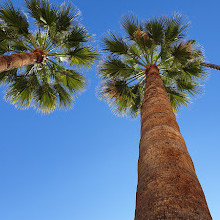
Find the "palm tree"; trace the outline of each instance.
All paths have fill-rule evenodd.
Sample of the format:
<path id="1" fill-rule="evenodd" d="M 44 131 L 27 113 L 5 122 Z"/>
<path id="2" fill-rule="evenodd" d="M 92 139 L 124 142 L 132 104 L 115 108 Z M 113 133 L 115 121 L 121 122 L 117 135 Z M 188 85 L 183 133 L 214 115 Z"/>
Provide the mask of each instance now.
<path id="1" fill-rule="evenodd" d="M 79 22 L 79 11 L 74 8 L 70 5 L 63 4 L 59 7 L 50 4 L 48 0 L 26 0 L 25 2 L 27 13 L 22 12 L 21 10 L 15 9 L 11 2 L 6 3 L 0 7 L 0 83 L 9 85 L 5 97 L 6 100 L 12 103 L 17 107 L 24 109 L 25 108 L 34 107 L 39 111 L 47 113 L 51 112 L 57 108 L 65 107 L 66 108 L 71 106 L 74 98 L 85 87 L 85 79 L 82 73 L 76 71 L 71 67 L 88 67 L 96 60 L 96 53 L 93 48 L 88 45 L 91 36 L 87 31 Z"/>
<path id="2" fill-rule="evenodd" d="M 183 19 L 180 14 L 176 14 L 171 17 L 165 17 L 155 18 L 141 22 L 133 15 L 125 16 L 122 21 L 122 27 L 125 32 L 126 36 L 114 34 L 111 32 L 103 38 L 103 49 L 107 52 L 107 56 L 100 65 L 100 75 L 102 79 L 102 83 L 99 89 L 99 95 L 108 102 L 116 114 L 134 116 L 141 114 L 141 138 L 139 148 L 138 175 L 138 182 L 136 198 L 136 203 L 135 220 L 178 219 L 212 219 L 209 211 L 203 191 L 196 175 L 193 163 L 188 152 L 183 138 L 180 132 L 173 110 L 177 111 L 181 105 L 188 105 L 191 97 L 200 91 L 200 85 L 201 81 L 206 75 L 204 68 L 201 64 L 203 62 L 203 56 L 201 51 L 193 40 L 185 40 L 186 32 L 188 25 Z"/>

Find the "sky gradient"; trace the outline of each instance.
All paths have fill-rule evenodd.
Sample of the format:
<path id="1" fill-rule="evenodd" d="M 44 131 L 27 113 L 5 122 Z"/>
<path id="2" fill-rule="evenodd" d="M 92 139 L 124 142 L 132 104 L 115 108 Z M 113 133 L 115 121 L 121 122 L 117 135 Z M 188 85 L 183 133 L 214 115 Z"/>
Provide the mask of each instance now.
<path id="1" fill-rule="evenodd" d="M 138 148 L 140 135 L 140 118 L 133 120 L 115 116 L 106 103 L 97 99 L 96 90 L 100 80 L 97 76 L 97 69 L 94 65 L 90 70 L 84 71 L 89 81 L 87 90 L 78 97 L 72 110 L 67 111 L 63 110 L 47 115 L 38 114 L 33 110 L 19 110 L 10 104 L 5 102 L 3 98 L 4 94 L 2 86 L 0 92 L 0 137 L 0 219 L 7 220 L 133 220 L 134 216 L 137 175 Z M 92 0 L 78 0 L 71 2 L 82 11 L 81 21 L 91 34 L 95 34 L 93 45 L 100 49 L 99 42 L 104 33 L 109 30 L 121 32 L 119 21 L 123 15 L 132 11 L 142 19 L 168 14 L 179 11 L 191 21 L 191 26 L 188 33 L 189 39 L 195 39 L 205 49 L 206 61 L 220 65 L 219 53 L 220 49 L 219 42 L 220 31 L 219 26 L 220 16 L 219 12 L 220 2 L 216 0 L 210 1 L 187 0 L 183 1 L 150 1 L 114 0 L 110 1 Z M 219 174 L 220 164 L 220 97 L 220 72 L 211 69 L 202 94 L 193 99 L 193 103 L 188 108 L 182 107 L 177 117 L 180 128 L 195 166 L 198 177 L 206 196 L 207 202 L 214 220 L 220 219 L 220 189 L 220 178 Z M 11 0 L 14 5 L 24 8 L 24 3 L 20 0 Z"/>

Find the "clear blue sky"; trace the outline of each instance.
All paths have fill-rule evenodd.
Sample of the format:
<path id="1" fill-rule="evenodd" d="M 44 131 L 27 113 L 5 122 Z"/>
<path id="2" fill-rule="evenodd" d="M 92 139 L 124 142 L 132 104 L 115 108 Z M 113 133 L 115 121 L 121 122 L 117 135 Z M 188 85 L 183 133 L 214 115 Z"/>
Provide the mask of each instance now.
<path id="1" fill-rule="evenodd" d="M 56 111 L 49 115 L 38 114 L 33 110 L 18 110 L 3 100 L 3 93 L 1 88 L 0 95 L 0 195 L 0 220 L 134 220 L 135 198 L 137 179 L 137 167 L 140 127 L 139 118 L 132 120 L 118 117 L 113 115 L 106 103 L 97 99 L 95 91 L 99 81 L 95 67 L 85 73 L 90 82 L 86 90 L 77 100 L 73 109 L 69 111 Z M 189 33 L 189 38 L 195 39 L 204 47 L 207 61 L 220 64 L 219 54 L 220 48 L 219 44 L 220 28 L 219 22 L 220 18 L 219 10 L 220 4 L 218 0 L 207 1 L 199 0 L 172 1 L 120 0 L 103 1 L 99 0 L 77 0 L 73 2 L 82 12 L 82 23 L 88 28 L 91 33 L 96 35 L 96 46 L 103 33 L 110 29 L 120 31 L 119 21 L 122 16 L 131 10 L 142 19 L 156 15 L 169 14 L 175 11 L 183 13 L 192 23 Z M 214 220 L 220 219 L 220 178 L 219 174 L 220 164 L 220 97 L 220 72 L 212 70 L 204 88 L 204 93 L 195 99 L 189 108 L 182 108 L 177 117 L 178 122 L 195 165 L 198 177 L 205 193 L 210 210 Z M 23 0 L 11 0 L 15 5 L 24 6 Z"/>

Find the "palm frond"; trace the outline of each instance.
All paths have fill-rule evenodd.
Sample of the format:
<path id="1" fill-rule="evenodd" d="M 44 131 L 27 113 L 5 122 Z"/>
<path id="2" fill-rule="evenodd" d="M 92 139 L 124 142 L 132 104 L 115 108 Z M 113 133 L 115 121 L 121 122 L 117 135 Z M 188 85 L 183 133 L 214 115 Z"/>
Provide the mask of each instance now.
<path id="1" fill-rule="evenodd" d="M 111 53 L 116 53 L 121 55 L 124 54 L 126 55 L 128 52 L 129 46 L 125 40 L 120 36 L 116 36 L 111 32 L 110 31 L 108 37 L 104 37 L 103 40 L 103 50 L 109 51 Z"/>
<path id="2" fill-rule="evenodd" d="M 162 44 L 164 37 L 164 32 L 165 24 L 166 20 L 165 17 L 160 17 L 162 18 L 155 18 L 151 19 L 148 21 L 144 22 L 144 24 L 143 24 L 145 32 L 148 33 L 150 39 L 151 38 L 154 42 L 156 44 Z"/>
<path id="3" fill-rule="evenodd" d="M 70 93 L 75 96 L 79 93 L 85 88 L 86 84 L 86 80 L 83 75 L 83 74 L 76 72 L 77 71 L 67 69 L 64 67 L 54 63 L 49 63 L 48 61 L 47 65 L 51 72 L 52 77 L 55 81 L 56 83 L 61 85 L 65 88 L 67 88 Z"/>
<path id="4" fill-rule="evenodd" d="M 135 15 L 131 14 L 127 15 L 126 15 L 122 18 L 121 23 L 121 25 L 124 30 L 127 34 L 127 37 L 131 40 L 133 40 L 135 38 L 134 33 L 139 29 L 137 28 L 141 28 L 137 17 Z"/>
<path id="5" fill-rule="evenodd" d="M 17 107 L 21 109 L 26 109 L 30 107 L 33 94 L 33 85 L 35 88 L 35 84 L 31 84 L 32 80 L 28 80 L 25 76 L 16 76 L 18 77 L 14 78 L 13 82 L 10 87 L 6 90 L 7 92 L 5 96 L 6 101 L 8 101 L 13 104 Z"/>
<path id="6" fill-rule="evenodd" d="M 29 12 L 39 26 L 43 28 L 50 28 L 50 35 L 52 36 L 64 31 L 68 31 L 71 26 L 72 22 L 78 17 L 79 13 L 79 11 L 75 9 L 72 5 L 68 4 L 68 5 L 64 3 L 59 7 L 50 4 L 48 0 L 25 0 L 26 4 L 27 9 L 28 8 Z"/>
<path id="7" fill-rule="evenodd" d="M 35 103 L 36 103 L 35 105 L 38 111 L 44 113 L 50 113 L 54 111 L 58 106 L 58 102 L 56 94 L 56 90 L 47 83 L 43 83 L 43 84 L 38 86 L 36 90 L 33 98 Z"/>
<path id="8" fill-rule="evenodd" d="M 123 62 L 119 59 L 115 58 L 110 58 L 107 60 L 103 61 L 101 65 L 100 66 L 100 73 L 103 75 L 101 75 L 104 79 L 111 78 L 119 78 L 124 79 L 122 78 L 127 78 L 130 76 L 131 76 L 136 73 L 134 68 Z"/>
<path id="9" fill-rule="evenodd" d="M 78 48 L 75 48 L 71 50 L 64 51 L 64 52 L 60 57 L 61 61 L 66 61 L 70 63 L 71 65 L 75 65 L 80 67 L 82 66 L 89 67 L 91 63 L 92 64 L 95 63 L 97 57 L 97 53 L 90 47 L 82 47 Z M 56 57 L 56 54 L 55 55 Z"/>
<path id="10" fill-rule="evenodd" d="M 64 43 L 65 47 L 70 49 L 73 48 L 81 46 L 79 45 L 81 44 L 89 41 L 91 36 L 92 35 L 89 35 L 86 29 L 82 26 L 75 25 L 71 30 L 64 38 Z"/>
<path id="11" fill-rule="evenodd" d="M 183 17 L 182 15 L 178 13 L 174 13 L 171 17 L 172 18 L 167 18 L 166 22 L 165 33 L 165 43 L 168 44 L 175 42 L 185 37 L 186 35 L 187 28 L 189 27 L 189 23 L 184 21 Z"/>
<path id="12" fill-rule="evenodd" d="M 19 39 L 17 41 L 13 41 L 10 46 L 11 50 L 12 51 L 16 53 L 26 52 L 30 49 L 23 43 L 25 42 Z"/>
<path id="13" fill-rule="evenodd" d="M 0 5 L 0 19 L 2 19 L 9 28 L 14 30 L 19 34 L 24 35 L 28 35 L 29 33 L 29 24 L 25 16 L 20 10 L 16 10 L 12 4 L 11 1 L 7 1 L 9 2 L 5 2 L 1 7 Z"/>
<path id="14" fill-rule="evenodd" d="M 74 22 L 79 15 L 79 11 L 76 8 L 69 4 L 70 5 L 66 5 L 64 2 L 57 13 L 56 26 L 55 30 L 58 32 L 66 31 L 71 27 L 71 23 Z M 78 26 L 76 22 L 74 26 Z M 85 32 L 85 29 L 84 30 Z"/>
<path id="15" fill-rule="evenodd" d="M 108 79 L 109 80 L 104 80 L 98 90 L 98 94 L 100 98 L 101 99 L 105 99 L 109 104 L 112 110 L 115 114 L 123 116 L 125 115 L 129 115 L 132 117 L 136 117 L 140 111 L 140 109 L 142 101 L 142 96 L 143 92 L 142 89 L 142 85 L 138 84 L 138 85 L 129 86 L 126 81 L 122 80 Z"/>
<path id="16" fill-rule="evenodd" d="M 167 93 L 169 99 L 172 107 L 175 113 L 178 112 L 179 108 L 182 106 L 188 106 L 190 104 L 190 100 L 189 96 L 185 93 L 184 92 L 180 92 L 171 87 L 165 85 L 165 86 Z"/>
<path id="17" fill-rule="evenodd" d="M 173 58 L 173 61 L 177 63 L 183 64 L 187 63 L 187 62 L 191 57 L 191 51 L 189 51 L 187 47 L 182 43 L 180 43 L 176 45 L 170 50 L 172 50 L 171 54 Z"/>
<path id="18" fill-rule="evenodd" d="M 10 51 L 10 45 L 8 41 L 3 41 L 2 43 L 1 41 L 0 48 L 0 55 L 2 55 Z"/>
<path id="19" fill-rule="evenodd" d="M 8 84 L 12 83 L 15 77 L 17 77 L 17 73 L 18 69 L 17 68 L 12 70 L 1 72 L 0 77 L 0 85 L 3 84 L 9 83 Z"/>
<path id="20" fill-rule="evenodd" d="M 73 102 L 73 96 L 71 96 L 60 84 L 56 84 L 55 83 L 54 88 L 58 97 L 59 103 L 59 107 L 62 108 L 62 107 L 67 108 L 71 107 L 71 106 Z"/>
<path id="21" fill-rule="evenodd" d="M 35 20 L 38 25 L 43 28 L 48 26 L 50 27 L 54 25 L 57 19 L 57 15 L 58 11 L 57 7 L 50 5 L 49 1 L 47 0 L 25 0 L 27 9 L 28 9 L 30 14 Z"/>

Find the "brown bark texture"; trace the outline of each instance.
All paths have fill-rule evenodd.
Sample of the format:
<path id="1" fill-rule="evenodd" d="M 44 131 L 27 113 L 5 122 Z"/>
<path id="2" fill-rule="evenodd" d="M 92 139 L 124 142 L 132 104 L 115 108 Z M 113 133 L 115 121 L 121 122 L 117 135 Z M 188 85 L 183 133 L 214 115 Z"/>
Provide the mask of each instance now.
<path id="1" fill-rule="evenodd" d="M 37 51 L 33 51 L 35 52 L 25 53 L 16 54 L 8 55 L 0 55 L 0 72 L 7 71 L 16 68 L 33 64 L 42 62 L 43 58 L 43 54 Z"/>
<path id="2" fill-rule="evenodd" d="M 220 66 L 218 65 L 207 63 L 201 63 L 201 65 L 206 67 L 209 68 L 213 69 L 220 70 Z"/>
<path id="3" fill-rule="evenodd" d="M 138 182 L 136 198 L 135 220 L 162 220 L 166 219 L 175 220 L 208 220 L 212 219 L 206 201 L 203 191 L 196 175 L 193 163 L 187 150 L 185 142 L 182 136 L 164 86 L 156 66 L 151 66 L 146 72 L 146 89 L 141 110 L 141 138 L 139 148 L 138 173 Z"/>

